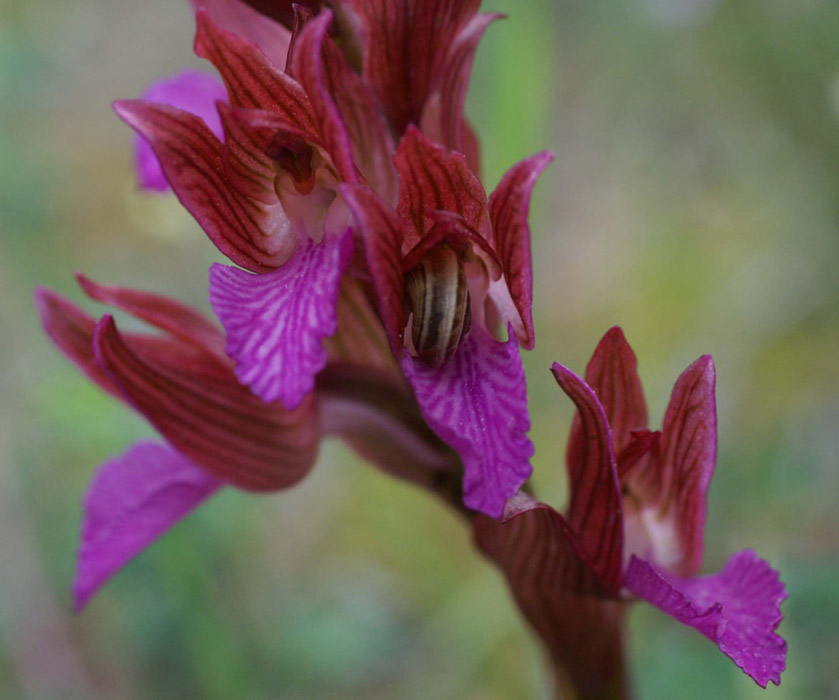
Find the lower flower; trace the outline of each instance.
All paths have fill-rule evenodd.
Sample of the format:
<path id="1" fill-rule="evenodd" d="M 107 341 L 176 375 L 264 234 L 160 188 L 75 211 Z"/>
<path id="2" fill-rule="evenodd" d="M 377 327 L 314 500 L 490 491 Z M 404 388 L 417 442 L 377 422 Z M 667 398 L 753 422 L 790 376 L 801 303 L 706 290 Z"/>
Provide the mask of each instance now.
<path id="1" fill-rule="evenodd" d="M 586 382 L 558 363 L 552 368 L 558 384 L 578 407 L 567 454 L 571 501 L 565 515 L 521 492 L 508 502 L 501 522 L 481 516 L 474 522 L 478 546 L 500 566 L 522 611 L 547 646 L 560 677 L 565 679 L 581 698 L 624 696 L 621 644 L 622 609 L 633 599 L 645 599 L 672 617 L 708 637 L 760 686 L 778 682 L 785 666 L 786 642 L 774 632 L 782 617 L 779 606 L 786 597 L 785 587 L 769 564 L 748 550 L 733 555 L 720 573 L 695 578 L 701 562 L 707 491 L 716 458 L 716 419 L 713 363 L 708 355 L 694 362 L 676 382 L 661 433 L 647 430 L 645 403 L 636 371 L 636 358 L 618 327 L 605 335 L 587 368 Z"/>

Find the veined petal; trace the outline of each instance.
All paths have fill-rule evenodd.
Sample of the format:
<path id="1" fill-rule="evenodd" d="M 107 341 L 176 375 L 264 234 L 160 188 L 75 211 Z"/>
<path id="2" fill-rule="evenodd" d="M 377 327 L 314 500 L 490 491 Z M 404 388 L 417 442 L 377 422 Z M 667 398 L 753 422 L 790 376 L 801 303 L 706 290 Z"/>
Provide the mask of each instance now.
<path id="1" fill-rule="evenodd" d="M 261 491 L 287 488 L 303 478 L 312 467 L 317 453 L 319 433 L 316 403 L 313 396 L 293 412 L 285 411 L 279 403 L 265 404 L 238 381 L 231 366 L 214 356 L 171 341 L 167 344 L 136 344 L 134 336 L 121 337 L 110 315 L 105 316 L 96 328 L 93 343 L 96 360 L 136 409 L 141 412 L 178 452 L 222 480 L 244 489 Z"/>
<path id="2" fill-rule="evenodd" d="M 224 171 L 222 144 L 199 118 L 175 108 L 138 101 L 116 101 L 113 106 L 119 116 L 150 142 L 160 162 L 166 177 L 180 201 L 195 218 L 219 250 L 234 262 L 253 271 L 268 271 L 285 262 L 293 252 L 296 241 L 286 230 L 287 219 L 281 214 L 271 217 L 251 203 L 247 205 L 231 188 Z"/>
<path id="3" fill-rule="evenodd" d="M 501 523 L 481 515 L 475 520 L 474 531 L 477 545 L 503 572 L 516 601 L 528 621 L 544 642 L 558 671 L 574 688 L 580 697 L 625 698 L 623 690 L 622 625 L 625 603 L 604 599 L 610 595 L 594 572 L 578 555 L 573 543 L 575 535 L 561 515 L 548 506 L 520 493 L 509 500 Z"/>
<path id="4" fill-rule="evenodd" d="M 437 435 L 460 454 L 465 469 L 463 489 L 465 506 L 496 518 L 501 516 L 505 503 L 529 477 L 532 470 L 529 461 L 534 449 L 527 436 L 530 426 L 527 403 L 524 371 L 514 337 L 503 343 L 493 339 L 481 326 L 475 326 L 447 364 L 436 369 L 405 353 L 402 360 L 403 370 L 413 388 L 423 416 Z"/>
<path id="5" fill-rule="evenodd" d="M 506 502 L 501 521 L 483 516 L 476 518 L 474 528 L 477 543 L 481 550 L 498 564 L 506 574 L 511 588 L 517 596 L 548 595 L 559 592 L 606 596 L 610 594 L 593 570 L 580 556 L 580 540 L 565 518 L 551 507 L 519 491 Z"/>
<path id="6" fill-rule="evenodd" d="M 266 155 L 265 150 L 273 134 L 286 124 L 271 112 L 231 108 L 226 105 L 219 105 L 219 111 L 224 133 L 224 143 L 223 166 L 225 175 L 231 186 L 240 194 L 261 203 L 264 207 L 279 206 L 279 200 L 274 188 L 276 173 L 270 158 Z M 268 123 L 254 126 L 252 122 L 258 119 Z M 289 236 L 294 236 L 293 232 L 289 231 Z"/>
<path id="7" fill-rule="evenodd" d="M 394 157 L 394 162 L 401 179 L 397 211 L 404 220 L 412 223 L 417 235 L 421 237 L 433 227 L 434 221 L 428 213 L 433 210 L 442 210 L 460 214 L 470 227 L 480 232 L 484 230 L 487 200 L 485 191 L 474 173 L 469 169 L 464 156 L 432 142 L 415 127 L 411 126 L 407 129 Z"/>
<path id="8" fill-rule="evenodd" d="M 401 357 L 403 349 L 402 338 L 406 322 L 403 305 L 403 275 L 401 267 L 403 241 L 405 237 L 405 226 L 399 216 L 376 195 L 363 187 L 344 185 L 339 190 L 351 212 L 363 241 L 368 268 L 372 276 L 380 313 L 393 353 L 397 358 Z"/>
<path id="9" fill-rule="evenodd" d="M 481 171 L 481 159 L 480 144 L 477 135 L 469 121 L 464 117 L 461 124 L 460 130 L 462 146 L 461 151 L 465 156 L 469 167 L 475 174 L 480 175 Z"/>
<path id="10" fill-rule="evenodd" d="M 603 336 L 586 368 L 585 381 L 594 390 L 607 418 L 611 430 L 613 450 L 619 456 L 632 442 L 632 431 L 647 428 L 647 409 L 642 387 L 637 371 L 637 358 L 619 326 L 614 326 Z M 568 449 L 568 462 L 574 462 L 585 438 L 578 418 L 575 418 Z"/>
<path id="11" fill-rule="evenodd" d="M 338 106 L 329 90 L 338 88 L 334 81 L 346 80 L 352 72 L 341 53 L 333 44 L 327 58 L 326 32 L 332 19 L 332 12 L 324 10 L 321 14 L 306 23 L 295 42 L 293 62 L 295 73 L 311 101 L 314 116 L 325 147 L 333 161 L 343 181 L 353 184 L 358 181 L 353 161 L 350 137 Z"/>
<path id="12" fill-rule="evenodd" d="M 352 233 L 349 229 L 340 236 L 326 238 L 318 245 L 309 240 L 302 240 L 295 254 L 286 264 L 270 273 L 254 274 L 229 266 L 214 264 L 210 271 L 210 301 L 227 334 L 227 354 L 236 361 L 236 375 L 258 396 L 267 402 L 279 399 L 288 410 L 294 410 L 314 388 L 314 377 L 326 364 L 327 354 L 322 341 L 336 332 L 337 326 L 335 310 L 340 280 L 352 254 Z"/>
<path id="13" fill-rule="evenodd" d="M 440 87 L 424 106 L 422 121 L 422 129 L 431 139 L 459 152 L 466 153 L 465 137 L 462 133 L 464 126 L 463 112 L 470 75 L 476 49 L 486 29 L 493 22 L 506 16 L 500 13 L 483 13 L 473 17 L 454 41 L 440 77 Z"/>
<path id="14" fill-rule="evenodd" d="M 489 199 L 489 212 L 493 234 L 493 243 L 502 261 L 507 292 L 515 310 L 512 314 L 501 284 L 496 283 L 490 287 L 490 295 L 499 307 L 505 320 L 512 324 L 520 343 L 526 349 L 533 349 L 535 342 L 532 315 L 532 265 L 528 219 L 530 201 L 533 188 L 540 174 L 553 160 L 553 154 L 546 151 L 537 154 L 519 163 L 507 172 Z"/>
<path id="15" fill-rule="evenodd" d="M 43 327 L 47 335 L 64 355 L 83 371 L 85 375 L 101 388 L 119 399 L 124 400 L 122 393 L 118 387 L 98 364 L 93 352 L 93 336 L 96 325 L 95 319 L 82 311 L 68 300 L 47 288 L 37 287 L 34 294 L 35 304 Z"/>
<path id="16" fill-rule="evenodd" d="M 85 293 L 91 298 L 102 303 L 119 308 L 187 343 L 197 348 L 223 354 L 224 337 L 220 328 L 193 309 L 167 297 L 117 286 L 101 285 L 76 272 L 76 278 Z M 88 347 L 92 357 L 92 337 L 94 324 L 91 319 Z"/>
<path id="17" fill-rule="evenodd" d="M 212 76 L 192 70 L 187 70 L 170 77 L 158 80 L 149 87 L 141 98 L 145 101 L 164 104 L 186 111 L 199 117 L 218 138 L 222 138 L 222 129 L 215 102 L 226 102 L 227 93 L 223 84 Z M 157 158 L 148 142 L 139 134 L 135 139 L 135 165 L 140 188 L 164 192 L 170 189 Z"/>
<path id="18" fill-rule="evenodd" d="M 333 16 L 331 12 L 323 11 L 319 16 L 307 23 L 295 42 L 293 63 L 296 75 L 310 97 L 329 151 L 344 181 L 350 183 L 357 183 L 356 167 L 372 187 L 388 204 L 395 204 L 398 182 L 391 155 L 394 149 L 393 139 L 375 98 L 367 85 L 350 66 L 343 54 L 326 34 Z"/>
<path id="19" fill-rule="evenodd" d="M 121 568 L 197 507 L 223 484 L 169 447 L 148 442 L 142 442 L 135 445 L 124 454 L 106 461 L 96 473 L 85 496 L 81 543 L 78 554 L 77 573 L 73 587 L 75 610 L 81 610 L 93 595 Z"/>
<path id="20" fill-rule="evenodd" d="M 441 79 L 441 74 L 448 58 L 452 42 L 478 10 L 481 0 L 415 0 L 411 2 L 392 2 L 388 0 L 349 0 L 365 24 L 368 39 L 364 59 L 364 76 L 372 86 L 384 108 L 395 133 L 402 134 L 410 123 L 419 123 L 426 100 Z"/>
<path id="21" fill-rule="evenodd" d="M 566 518 L 581 542 L 581 554 L 606 585 L 615 593 L 620 587 L 624 539 L 621 498 L 609 427 L 604 411 L 592 389 L 575 374 L 556 362 L 551 369 L 559 385 L 577 407 L 584 437 L 574 461 L 569 463 L 570 500 Z"/>
<path id="22" fill-rule="evenodd" d="M 749 549 L 732 556 L 722 571 L 710 576 L 694 579 L 679 578 L 660 571 L 644 560 L 632 556 L 624 578 L 624 585 L 636 595 L 643 598 L 680 622 L 696 629 L 714 643 L 762 688 L 770 681 L 779 685 L 786 658 L 786 642 L 774 632 L 783 617 L 779 606 L 787 596 L 784 585 L 769 564 Z"/>
<path id="23" fill-rule="evenodd" d="M 694 575 L 701 566 L 707 505 L 707 493 L 715 466 L 717 442 L 714 365 L 710 356 L 704 356 L 688 367 L 675 384 L 665 416 L 661 440 L 660 480 L 663 485 L 659 518 L 673 522 L 680 546 L 681 561 L 668 563 L 667 569 L 684 576 Z"/>
<path id="24" fill-rule="evenodd" d="M 274 21 L 271 14 L 264 11 L 269 5 L 282 14 L 283 19 L 292 15 L 291 7 L 292 2 L 287 0 L 190 0 L 196 11 L 204 11 L 210 16 L 215 24 L 256 45 L 277 66 L 283 66 L 288 50 L 290 36 L 287 23 Z M 305 5 L 308 0 L 301 0 Z"/>
<path id="25" fill-rule="evenodd" d="M 288 75 L 272 65 L 256 46 L 218 27 L 205 12 L 198 12 L 197 17 L 197 31 L 195 41 L 195 51 L 197 55 L 210 61 L 220 73 L 227 88 L 231 106 L 267 110 L 275 113 L 288 123 L 297 126 L 301 132 L 309 135 L 310 140 L 317 141 L 319 135 L 312 117 L 312 107 L 302 87 Z"/>

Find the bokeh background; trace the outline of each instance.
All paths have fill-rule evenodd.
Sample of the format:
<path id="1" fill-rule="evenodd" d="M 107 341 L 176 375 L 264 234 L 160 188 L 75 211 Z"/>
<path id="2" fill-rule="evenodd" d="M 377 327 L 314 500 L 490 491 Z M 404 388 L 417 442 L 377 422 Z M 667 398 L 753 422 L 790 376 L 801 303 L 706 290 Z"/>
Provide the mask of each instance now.
<path id="1" fill-rule="evenodd" d="M 91 387 L 51 346 L 39 330 L 30 295 L 39 283 L 81 300 L 70 274 L 80 269 L 100 281 L 157 290 L 206 309 L 206 270 L 215 250 L 175 199 L 137 194 L 130 166 L 130 132 L 108 109 L 111 99 L 136 96 L 156 77 L 201 64 L 191 53 L 193 22 L 185 2 L 0 0 L 0 695 L 4 698 L 543 698 L 547 690 L 539 649 L 512 606 L 500 576 L 474 552 L 462 524 L 424 493 L 373 472 L 338 444 L 327 444 L 311 477 L 292 491 L 265 498 L 224 492 L 118 575 L 81 616 L 72 615 L 70 595 L 83 489 L 95 465 L 151 432 L 140 419 Z M 839 698 L 839 367 L 839 5 L 833 0 L 486 0 L 485 9 L 508 11 L 510 19 L 491 28 L 478 54 L 468 109 L 482 139 L 488 188 L 515 160 L 549 146 L 558 156 L 536 191 L 533 217 L 538 348 L 526 356 L 533 423 L 535 483 L 542 498 L 558 506 L 564 501 L 562 455 L 572 409 L 547 372 L 554 359 L 581 371 L 603 331 L 619 322 L 637 351 L 655 426 L 660 421 L 674 378 L 698 355 L 712 352 L 718 369 L 720 456 L 710 495 L 706 571 L 718 570 L 731 552 L 752 546 L 779 569 L 790 590 L 781 631 L 790 644 L 782 687 L 761 691 L 706 640 L 648 607 L 635 607 L 628 626 L 631 668 L 640 698 Z"/>

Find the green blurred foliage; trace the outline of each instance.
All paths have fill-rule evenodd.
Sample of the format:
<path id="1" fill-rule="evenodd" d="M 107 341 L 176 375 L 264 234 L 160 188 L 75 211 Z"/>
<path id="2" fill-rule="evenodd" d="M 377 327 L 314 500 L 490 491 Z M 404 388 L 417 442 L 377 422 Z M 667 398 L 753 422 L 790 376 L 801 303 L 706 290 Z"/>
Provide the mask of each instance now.
<path id="1" fill-rule="evenodd" d="M 151 432 L 140 420 L 88 385 L 49 345 L 37 325 L 30 297 L 35 284 L 45 284 L 80 300 L 69 273 L 79 268 L 99 280 L 161 291 L 206 309 L 206 267 L 219 256 L 176 201 L 135 193 L 130 166 L 130 133 L 108 110 L 112 98 L 137 96 L 152 79 L 199 62 L 190 54 L 192 22 L 186 3 L 0 0 L 0 348 L 4 361 L 0 386 L 0 697 L 540 698 L 548 692 L 539 649 L 511 604 L 499 575 L 475 553 L 461 523 L 426 495 L 372 471 L 337 444 L 327 444 L 312 478 L 290 492 L 264 498 L 226 492 L 205 507 L 120 573 L 81 617 L 69 611 L 81 496 L 94 466 Z M 838 698 L 839 616 L 838 418 L 839 276 L 839 4 L 826 0 L 529 0 L 513 3 L 494 0 L 484 6 L 510 15 L 490 28 L 478 53 L 468 111 L 482 140 L 487 188 L 517 159 L 549 146 L 558 156 L 535 193 L 533 217 L 538 348 L 526 357 L 533 424 L 535 484 L 542 498 L 559 507 L 566 493 L 561 464 L 571 409 L 546 370 L 555 359 L 580 372 L 602 332 L 620 322 L 638 354 L 654 423 L 659 421 L 677 373 L 700 354 L 713 353 L 719 376 L 720 458 L 711 494 L 705 570 L 714 571 L 738 548 L 753 547 L 781 571 L 790 593 L 781 630 L 790 645 L 788 670 L 771 698 Z M 629 652 L 639 698 L 757 697 L 761 692 L 702 637 L 639 605 L 630 619 Z"/>

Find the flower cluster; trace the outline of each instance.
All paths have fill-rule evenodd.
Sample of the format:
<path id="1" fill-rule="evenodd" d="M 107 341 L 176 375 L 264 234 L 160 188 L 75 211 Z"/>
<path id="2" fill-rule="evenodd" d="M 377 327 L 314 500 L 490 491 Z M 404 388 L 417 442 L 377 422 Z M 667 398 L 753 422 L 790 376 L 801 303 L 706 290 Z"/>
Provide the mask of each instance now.
<path id="1" fill-rule="evenodd" d="M 170 298 L 78 279 L 86 295 L 144 320 L 161 334 L 120 332 L 110 314 L 97 321 L 51 290 L 35 294 L 44 327 L 57 346 L 98 385 L 148 418 L 167 444 L 141 443 L 101 466 L 87 494 L 75 597 L 78 608 L 117 570 L 223 485 L 263 492 L 289 488 L 311 470 L 323 435 L 338 435 L 377 467 L 435 493 L 473 522 L 479 547 L 506 572 L 517 602 L 579 691 L 615 676 L 591 671 L 591 649 L 619 644 L 619 609 L 628 594 L 643 597 L 710 637 L 760 684 L 778 680 L 785 649 L 773 632 L 783 588 L 767 564 L 748 553 L 736 555 L 722 573 L 707 579 L 692 579 L 700 564 L 706 492 L 714 462 L 716 433 L 711 358 L 698 360 L 678 382 L 662 433 L 649 431 L 633 354 L 618 330 L 608 333 L 588 368 L 586 383 L 557 364 L 553 373 L 579 409 L 567 453 L 572 496 L 565 518 L 521 491 L 531 472 L 526 384 L 519 349 L 534 346 L 528 210 L 532 189 L 553 156 L 543 152 L 514 165 L 488 197 L 479 177 L 478 142 L 463 112 L 472 59 L 481 36 L 498 15 L 478 13 L 480 0 L 335 0 L 322 7 L 320 2 L 196 0 L 195 52 L 215 66 L 222 82 L 193 71 L 157 82 L 141 100 L 118 100 L 114 109 L 137 133 L 136 162 L 141 188 L 173 192 L 231 264 L 211 267 L 209 300 L 221 327 Z"/>

